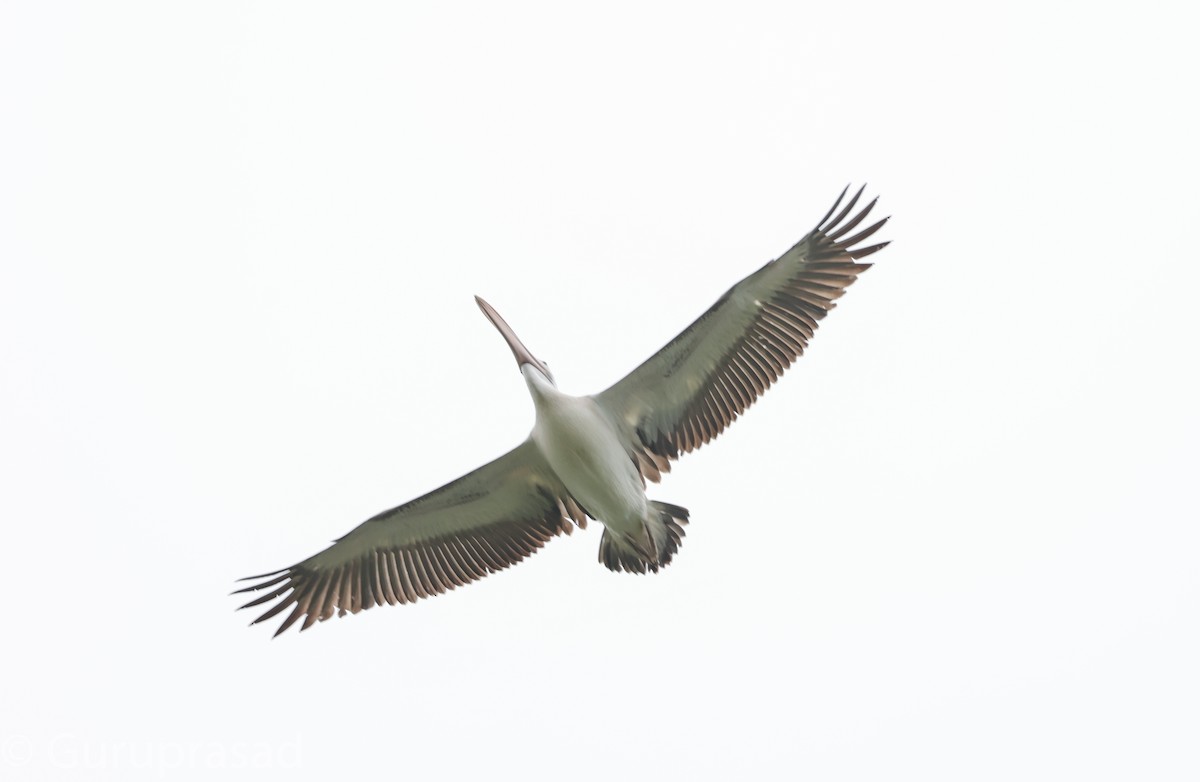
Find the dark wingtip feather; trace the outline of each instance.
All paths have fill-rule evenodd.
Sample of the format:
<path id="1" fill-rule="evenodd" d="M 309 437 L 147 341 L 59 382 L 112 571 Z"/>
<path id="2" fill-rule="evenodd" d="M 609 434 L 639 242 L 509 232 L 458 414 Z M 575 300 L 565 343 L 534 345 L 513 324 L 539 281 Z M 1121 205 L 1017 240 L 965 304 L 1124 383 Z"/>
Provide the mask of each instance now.
<path id="1" fill-rule="evenodd" d="M 853 251 L 851 254 L 857 260 L 870 255 L 882 249 L 890 244 L 890 241 L 886 241 L 862 249 Z"/>
<path id="2" fill-rule="evenodd" d="M 853 254 L 852 246 L 870 237 L 883 227 L 891 217 L 889 216 L 878 221 L 852 237 L 838 242 L 837 246 L 844 249 L 849 254 Z"/>
<path id="3" fill-rule="evenodd" d="M 235 610 L 240 610 L 261 605 L 277 598 L 294 588 L 290 583 L 248 602 L 240 606 Z"/>
<path id="4" fill-rule="evenodd" d="M 817 224 L 817 230 L 821 230 L 821 228 L 838 207 L 849 190 L 850 184 L 848 183 L 833 205 Z"/>
<path id="5" fill-rule="evenodd" d="M 826 232 L 831 229 L 840 224 L 853 209 L 860 198 L 865 189 L 866 185 L 864 184 L 836 216 L 825 225 L 820 228 L 821 232 Z"/>
<path id="6" fill-rule="evenodd" d="M 878 202 L 878 196 L 876 196 L 856 215 L 848 222 L 832 233 L 827 234 L 830 240 L 836 242 L 843 236 L 851 231 L 867 217 Z"/>
<path id="7" fill-rule="evenodd" d="M 285 580 L 291 576 L 287 568 L 276 572 L 284 574 L 268 581 L 251 585 L 234 591 L 229 594 L 237 594 L 261 590 L 267 587 L 272 586 Z M 247 580 L 245 579 L 238 579 L 239 582 Z"/>
<path id="8" fill-rule="evenodd" d="M 237 582 L 241 582 L 265 578 L 277 575 L 286 571 L 289 568 L 283 568 L 278 570 L 262 574 L 244 577 L 237 579 Z"/>
<path id="9" fill-rule="evenodd" d="M 293 625 L 303 614 L 303 607 L 298 604 L 293 611 L 281 624 L 272 637 L 277 637 Z"/>

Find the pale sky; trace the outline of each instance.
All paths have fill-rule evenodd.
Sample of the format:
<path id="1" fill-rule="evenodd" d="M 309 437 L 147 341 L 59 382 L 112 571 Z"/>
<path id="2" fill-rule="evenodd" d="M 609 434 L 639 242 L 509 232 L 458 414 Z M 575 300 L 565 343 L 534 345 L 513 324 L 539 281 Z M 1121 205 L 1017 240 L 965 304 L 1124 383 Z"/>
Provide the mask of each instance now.
<path id="1" fill-rule="evenodd" d="M 961 3 L 685 4 L 575 4 L 7 2 L 0 6 L 0 507 L 8 536 L 0 584 L 8 598 L 0 736 L 3 779 L 324 779 L 1193 780 L 1200 776 L 1200 571 L 1197 192 L 1192 29 L 1160 3 L 1129 8 L 1018 2 L 969 11 Z M 534 412 L 509 351 L 471 299 L 487 297 L 572 394 L 602 390 L 675 335 L 727 288 L 808 232 L 846 183 L 869 183 L 893 241 L 824 323 L 807 356 L 717 442 L 684 459 L 649 496 L 690 508 L 692 523 L 676 561 L 657 576 L 614 575 L 596 562 L 600 525 L 556 541 L 522 565 L 419 605 L 378 609 L 275 639 L 228 595 L 236 578 L 294 564 L 372 515 L 441 485 L 520 442 Z"/>

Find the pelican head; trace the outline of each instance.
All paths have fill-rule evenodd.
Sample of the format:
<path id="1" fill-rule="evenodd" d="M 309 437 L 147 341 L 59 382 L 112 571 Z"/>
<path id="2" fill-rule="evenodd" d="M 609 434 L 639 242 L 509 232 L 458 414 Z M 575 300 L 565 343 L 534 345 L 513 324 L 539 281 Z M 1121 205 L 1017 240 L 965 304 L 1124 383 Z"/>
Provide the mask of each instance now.
<path id="1" fill-rule="evenodd" d="M 553 375 L 547 365 L 535 357 L 520 340 L 512 329 L 494 308 L 479 296 L 475 296 L 475 300 L 482 311 L 489 320 L 497 329 L 507 342 L 520 368 L 527 364 L 531 366 L 547 379 L 552 385 L 556 385 Z"/>

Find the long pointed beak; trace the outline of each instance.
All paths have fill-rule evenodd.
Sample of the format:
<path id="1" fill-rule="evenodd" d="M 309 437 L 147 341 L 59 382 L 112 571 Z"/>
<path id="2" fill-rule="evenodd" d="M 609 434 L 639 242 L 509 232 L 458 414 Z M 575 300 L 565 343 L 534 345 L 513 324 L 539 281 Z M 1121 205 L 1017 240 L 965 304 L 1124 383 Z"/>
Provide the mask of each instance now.
<path id="1" fill-rule="evenodd" d="M 504 338 L 512 351 L 519 367 L 529 363 L 544 374 L 549 375 L 548 371 L 543 363 L 536 358 L 523 344 L 512 329 L 494 308 L 479 296 L 475 296 L 475 300 L 482 311 Z"/>

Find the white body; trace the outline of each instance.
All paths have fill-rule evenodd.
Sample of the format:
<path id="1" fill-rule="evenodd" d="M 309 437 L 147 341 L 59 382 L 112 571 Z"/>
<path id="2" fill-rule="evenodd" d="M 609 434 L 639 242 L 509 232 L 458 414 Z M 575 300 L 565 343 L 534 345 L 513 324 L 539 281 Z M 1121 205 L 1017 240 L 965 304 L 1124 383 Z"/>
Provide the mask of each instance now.
<path id="1" fill-rule="evenodd" d="M 576 397 L 560 392 L 533 366 L 527 364 L 520 367 L 534 401 L 537 414 L 532 439 L 566 488 L 591 516 L 616 533 L 640 538 L 648 510 L 648 504 L 642 479 L 618 431 L 609 418 L 591 397 Z"/>

